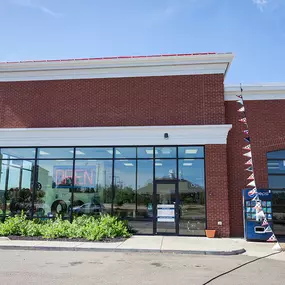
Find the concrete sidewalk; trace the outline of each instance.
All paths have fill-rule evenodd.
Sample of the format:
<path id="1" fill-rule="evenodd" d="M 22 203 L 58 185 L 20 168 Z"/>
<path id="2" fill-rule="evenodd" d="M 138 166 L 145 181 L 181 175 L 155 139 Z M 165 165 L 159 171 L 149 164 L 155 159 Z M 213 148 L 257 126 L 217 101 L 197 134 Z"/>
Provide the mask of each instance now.
<path id="1" fill-rule="evenodd" d="M 188 237 L 166 236 L 134 236 L 122 242 L 98 242 L 46 241 L 11 240 L 7 238 L 0 238 L 0 249 L 34 250 L 81 251 L 107 251 L 142 252 L 180 253 L 188 254 L 221 255 L 231 255 L 244 254 L 254 256 L 263 256 L 274 252 L 272 249 L 273 243 L 251 243 L 247 242 L 243 239 L 210 239 L 203 237 Z"/>

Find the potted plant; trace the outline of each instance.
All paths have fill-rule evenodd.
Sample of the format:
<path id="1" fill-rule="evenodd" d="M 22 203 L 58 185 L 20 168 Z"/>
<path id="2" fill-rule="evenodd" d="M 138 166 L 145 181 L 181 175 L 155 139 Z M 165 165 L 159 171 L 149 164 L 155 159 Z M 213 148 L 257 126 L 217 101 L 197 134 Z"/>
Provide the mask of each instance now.
<path id="1" fill-rule="evenodd" d="M 209 229 L 205 230 L 206 236 L 209 238 L 214 238 L 216 233 L 216 230 L 212 230 Z"/>

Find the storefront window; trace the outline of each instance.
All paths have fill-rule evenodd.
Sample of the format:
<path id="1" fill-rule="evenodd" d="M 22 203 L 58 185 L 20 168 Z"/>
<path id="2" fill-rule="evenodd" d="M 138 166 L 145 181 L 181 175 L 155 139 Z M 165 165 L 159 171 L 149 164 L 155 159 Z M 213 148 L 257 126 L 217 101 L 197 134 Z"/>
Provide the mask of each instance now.
<path id="1" fill-rule="evenodd" d="M 181 158 L 203 158 L 204 156 L 204 148 L 200 146 L 185 146 L 181 147 L 178 147 L 178 157 Z"/>
<path id="2" fill-rule="evenodd" d="M 38 158 L 41 159 L 60 159 L 58 158 L 65 159 L 71 159 L 73 158 L 74 148 L 39 148 L 38 151 Z"/>
<path id="3" fill-rule="evenodd" d="M 2 160 L 3 159 L 21 159 L 25 158 L 34 159 L 35 157 L 35 148 L 0 148 Z"/>
<path id="4" fill-rule="evenodd" d="M 111 214 L 112 196 L 112 161 L 106 160 L 75 160 L 74 186 L 73 209 L 73 214 L 80 215 L 85 214 L 94 216 L 102 214 L 107 213 Z"/>
<path id="5" fill-rule="evenodd" d="M 176 147 L 171 147 L 165 146 L 167 147 L 155 147 L 155 157 L 158 158 L 176 158 Z"/>
<path id="6" fill-rule="evenodd" d="M 155 162 L 155 179 L 163 179 L 168 180 L 177 179 L 177 167 L 176 163 L 177 163 L 175 159 L 156 159 Z"/>
<path id="7" fill-rule="evenodd" d="M 137 231 L 139 233 L 152 234 L 153 230 L 153 207 L 154 209 L 153 202 L 153 160 L 138 160 L 137 171 L 137 205 L 136 220 L 133 224 L 133 226 Z"/>
<path id="8" fill-rule="evenodd" d="M 43 219 L 52 218 L 59 215 L 69 219 L 73 216 L 86 215 L 97 216 L 106 213 L 116 215 L 123 219 L 126 219 L 137 233 L 150 234 L 158 231 L 157 203 L 163 203 L 156 195 L 164 199 L 166 189 L 170 194 L 170 200 L 179 206 L 177 223 L 169 225 L 164 228 L 184 235 L 203 235 L 205 227 L 205 192 L 204 169 L 204 148 L 193 146 L 160 146 L 120 147 L 112 146 L 80 147 L 1 148 L 0 160 L 0 216 L 14 215 L 23 212 L 29 216 Z M 270 183 L 276 185 L 283 185 L 283 171 L 277 158 L 280 173 L 270 172 L 271 177 L 278 175 L 274 182 L 269 178 Z"/>
<path id="9" fill-rule="evenodd" d="M 34 206 L 35 208 L 35 217 L 54 217 L 60 215 L 67 218 L 70 214 L 71 207 L 72 183 L 73 161 L 67 160 L 61 160 L 38 160 L 38 174 L 36 194 Z"/>
<path id="10" fill-rule="evenodd" d="M 203 235 L 206 227 L 205 197 L 204 165 L 204 160 L 200 159 L 179 159 L 179 186 L 180 208 L 179 228 L 180 234 L 191 235 Z"/>
<path id="11" fill-rule="evenodd" d="M 132 158 L 136 158 L 136 148 L 134 147 L 122 147 L 118 148 L 115 148 L 115 158 L 121 159 Z"/>
<path id="12" fill-rule="evenodd" d="M 285 150 L 278 150 L 280 151 L 275 151 L 267 153 L 268 181 L 269 188 L 273 190 L 272 206 L 273 220 L 273 228 L 276 235 L 285 235 Z"/>
<path id="13" fill-rule="evenodd" d="M 138 147 L 137 150 L 138 158 L 153 158 L 154 154 L 154 148 L 152 147 Z"/>
<path id="14" fill-rule="evenodd" d="M 114 188 L 115 192 L 114 203 L 114 214 L 123 218 L 134 218 L 136 215 L 136 160 L 114 160 Z"/>
<path id="15" fill-rule="evenodd" d="M 107 159 L 112 159 L 113 157 L 113 148 L 109 147 L 93 147 L 95 148 L 89 147 L 91 148 L 84 147 L 80 148 L 76 148 L 76 156 L 75 154 L 76 159 L 83 159 L 87 158 L 94 159 L 98 158 Z"/>
<path id="16" fill-rule="evenodd" d="M 34 166 L 34 162 L 30 161 L 20 160 L 2 160 L 2 167 L 4 170 L 4 175 L 1 179 L 2 205 L 2 214 L 5 210 L 5 215 L 12 215 L 24 213 L 29 216 L 32 214 L 32 202 L 33 182 Z M 4 200 L 7 203 L 4 206 Z M 4 197 L 2 196 L 4 192 Z"/>

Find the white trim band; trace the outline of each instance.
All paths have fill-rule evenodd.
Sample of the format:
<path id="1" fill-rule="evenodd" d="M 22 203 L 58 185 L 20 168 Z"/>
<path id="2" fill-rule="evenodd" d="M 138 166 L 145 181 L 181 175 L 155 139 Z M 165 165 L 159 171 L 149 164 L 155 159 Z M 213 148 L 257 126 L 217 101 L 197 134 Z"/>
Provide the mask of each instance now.
<path id="1" fill-rule="evenodd" d="M 48 80 L 73 79 L 108 78 L 131 77 L 154 76 L 182 75 L 205 74 L 225 74 L 233 58 L 233 54 L 227 54 L 188 55 L 155 57 L 135 58 L 120 58 L 96 60 L 80 60 L 58 61 L 34 62 L 0 63 L 0 82 L 17 81 Z"/>
<path id="2" fill-rule="evenodd" d="M 285 83 L 274 83 L 272 84 L 248 85 L 244 85 L 242 86 L 243 90 L 243 96 L 244 100 L 285 100 Z M 237 99 L 236 95 L 240 94 L 240 86 L 238 85 L 227 85 L 229 86 L 225 86 L 225 101 L 236 101 Z"/>
<path id="3" fill-rule="evenodd" d="M 226 144 L 228 132 L 233 125 L 190 125 L 186 126 L 154 126 L 132 127 L 99 127 L 77 128 L 30 128 L 26 129 L 22 128 L 0 129 L 0 147 L 5 147 L 38 146 L 107 146 L 116 145 L 120 146 L 127 145 L 194 145 L 217 144 Z M 165 140 L 164 133 L 168 133 L 169 138 Z"/>

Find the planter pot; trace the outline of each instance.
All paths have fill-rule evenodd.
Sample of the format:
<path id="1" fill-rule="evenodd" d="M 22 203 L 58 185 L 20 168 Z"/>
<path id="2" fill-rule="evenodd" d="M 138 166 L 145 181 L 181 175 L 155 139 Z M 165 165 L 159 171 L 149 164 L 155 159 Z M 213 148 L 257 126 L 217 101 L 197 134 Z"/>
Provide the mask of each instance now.
<path id="1" fill-rule="evenodd" d="M 216 233 L 216 230 L 205 230 L 206 236 L 209 238 L 214 238 Z"/>

